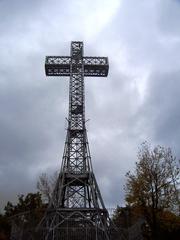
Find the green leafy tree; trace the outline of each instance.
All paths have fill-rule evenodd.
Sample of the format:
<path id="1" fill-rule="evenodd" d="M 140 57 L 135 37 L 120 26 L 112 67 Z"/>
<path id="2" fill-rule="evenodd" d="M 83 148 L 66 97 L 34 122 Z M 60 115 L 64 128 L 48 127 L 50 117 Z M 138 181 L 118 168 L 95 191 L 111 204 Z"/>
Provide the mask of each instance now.
<path id="1" fill-rule="evenodd" d="M 10 202 L 8 202 L 4 209 L 5 211 L 5 215 L 8 217 L 14 216 L 14 215 L 29 211 L 36 210 L 36 209 L 40 209 L 44 206 L 43 205 L 41 197 L 41 195 L 38 191 L 37 193 L 29 193 L 25 196 L 23 195 L 19 195 L 18 198 L 17 204 L 14 205 Z"/>
<path id="2" fill-rule="evenodd" d="M 23 195 L 19 195 L 18 198 L 17 204 L 14 205 L 10 202 L 9 201 L 5 207 L 5 216 L 11 224 L 12 230 L 13 228 L 13 233 L 16 237 L 17 240 L 18 238 L 25 239 L 32 239 L 30 238 L 36 239 L 35 236 L 35 229 L 37 225 L 41 219 L 47 206 L 42 202 L 41 194 L 39 192 L 35 193 L 29 193 L 25 196 Z"/>
<path id="3" fill-rule="evenodd" d="M 158 235 L 160 231 L 160 225 L 162 226 L 164 212 L 176 212 L 178 215 L 179 207 L 179 198 L 178 194 L 180 174 L 176 159 L 173 155 L 171 149 L 158 146 L 151 150 L 150 146 L 146 143 L 143 143 L 139 151 L 138 156 L 138 160 L 139 160 L 136 164 L 135 170 L 133 173 L 129 171 L 126 175 L 127 179 L 125 188 L 126 194 L 126 201 L 129 206 L 138 208 L 145 218 L 150 227 L 153 239 L 161 239 Z"/>

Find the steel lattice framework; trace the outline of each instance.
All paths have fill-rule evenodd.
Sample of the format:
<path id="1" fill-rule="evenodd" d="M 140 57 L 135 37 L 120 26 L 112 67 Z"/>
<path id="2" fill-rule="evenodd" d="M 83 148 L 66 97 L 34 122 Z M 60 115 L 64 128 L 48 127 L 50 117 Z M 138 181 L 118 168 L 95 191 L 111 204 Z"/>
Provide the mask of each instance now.
<path id="1" fill-rule="evenodd" d="M 71 57 L 55 56 L 50 56 L 46 57 L 45 66 L 46 76 L 70 76 L 69 97 L 69 111 L 67 135 L 65 145 L 61 169 L 53 194 L 52 199 L 44 216 L 38 227 L 40 234 L 40 239 L 45 240 L 74 240 L 79 240 L 83 239 L 90 240 L 109 240 L 109 216 L 102 199 L 100 191 L 93 172 L 85 123 L 85 107 L 84 84 L 84 77 L 88 76 L 105 77 L 107 76 L 109 67 L 108 62 L 108 58 L 104 57 L 83 57 L 83 42 L 71 42 Z"/>

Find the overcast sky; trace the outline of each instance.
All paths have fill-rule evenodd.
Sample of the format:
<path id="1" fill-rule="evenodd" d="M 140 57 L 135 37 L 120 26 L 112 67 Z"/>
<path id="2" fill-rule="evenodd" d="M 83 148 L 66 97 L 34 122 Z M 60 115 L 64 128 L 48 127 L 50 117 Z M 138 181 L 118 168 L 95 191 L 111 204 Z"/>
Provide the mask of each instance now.
<path id="1" fill-rule="evenodd" d="M 91 56 L 108 56 L 110 65 L 108 78 L 85 78 L 86 94 L 86 119 L 90 119 L 87 124 L 88 134 L 94 169 L 106 206 L 110 207 L 124 204 L 124 194 L 125 172 L 134 169 L 138 148 L 143 141 L 148 140 L 153 146 L 157 144 L 171 147 L 176 156 L 180 158 L 180 50 L 180 0 L 174 0 L 79 0 L 0 0 L 0 207 L 4 205 L 7 200 L 14 201 L 18 194 L 36 191 L 36 184 L 38 176 L 43 172 L 51 173 L 60 168 L 66 132 L 66 117 L 68 113 L 68 78 L 46 77 L 44 69 L 45 55 L 70 55 L 70 41 L 84 41 L 84 55 Z"/>

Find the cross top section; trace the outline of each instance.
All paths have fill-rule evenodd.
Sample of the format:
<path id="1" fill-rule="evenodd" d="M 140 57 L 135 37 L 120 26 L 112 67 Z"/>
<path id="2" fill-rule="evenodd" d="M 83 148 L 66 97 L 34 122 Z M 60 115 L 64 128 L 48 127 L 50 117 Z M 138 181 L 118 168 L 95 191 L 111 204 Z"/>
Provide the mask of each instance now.
<path id="1" fill-rule="evenodd" d="M 72 65 L 77 64 L 83 65 L 83 69 L 82 69 L 84 77 L 106 77 L 108 74 L 109 67 L 108 58 L 106 57 L 88 57 L 90 56 L 84 57 L 83 54 L 83 42 L 77 42 L 73 41 L 72 43 L 71 41 L 71 56 L 47 56 L 45 62 L 45 67 L 46 75 L 49 76 L 70 76 L 73 72 Z M 81 54 L 76 54 L 79 53 Z"/>

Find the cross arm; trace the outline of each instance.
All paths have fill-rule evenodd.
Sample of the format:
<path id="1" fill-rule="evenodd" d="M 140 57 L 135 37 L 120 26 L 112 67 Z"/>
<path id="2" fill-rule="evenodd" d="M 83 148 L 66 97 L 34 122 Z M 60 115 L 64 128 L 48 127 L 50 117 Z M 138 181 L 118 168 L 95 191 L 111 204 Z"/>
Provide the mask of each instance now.
<path id="1" fill-rule="evenodd" d="M 47 76 L 70 76 L 70 71 L 71 57 L 65 56 L 47 56 L 45 60 L 45 71 Z"/>
<path id="2" fill-rule="evenodd" d="M 70 76 L 70 69 L 71 61 L 71 57 L 64 56 L 47 56 L 45 62 L 45 67 L 46 75 L 49 76 Z M 109 66 L 108 59 L 107 57 L 83 57 L 82 60 L 83 60 L 84 70 L 84 76 L 88 76 L 105 77 L 108 75 Z"/>
<path id="3" fill-rule="evenodd" d="M 84 68 L 84 76 L 88 76 L 105 77 L 108 75 L 109 66 L 108 59 L 107 57 L 85 57 L 83 58 Z"/>

